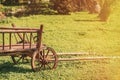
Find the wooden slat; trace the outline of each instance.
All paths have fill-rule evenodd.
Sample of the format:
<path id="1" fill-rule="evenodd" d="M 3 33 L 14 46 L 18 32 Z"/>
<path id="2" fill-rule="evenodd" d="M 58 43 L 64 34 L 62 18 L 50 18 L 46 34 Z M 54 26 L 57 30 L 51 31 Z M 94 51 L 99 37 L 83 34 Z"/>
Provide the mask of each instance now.
<path id="1" fill-rule="evenodd" d="M 43 25 L 40 25 L 40 29 L 37 34 L 38 37 L 37 40 L 38 38 L 37 43 L 36 49 L 37 48 L 39 52 L 41 48 L 42 35 L 43 27 Z"/>
<path id="2" fill-rule="evenodd" d="M 32 38 L 32 33 L 30 33 L 30 48 L 31 50 Z"/>
<path id="3" fill-rule="evenodd" d="M 4 27 L 0 27 L 0 29 L 11 30 L 38 30 L 40 29 L 30 28 L 16 28 Z"/>
<path id="4" fill-rule="evenodd" d="M 31 32 L 36 33 L 38 31 L 36 30 L 0 30 L 0 33 L 27 33 L 25 32 L 30 33 Z"/>
<path id="5" fill-rule="evenodd" d="M 71 52 L 73 53 L 57 53 L 57 55 L 62 56 L 63 55 L 67 55 L 65 56 L 70 55 L 94 55 L 96 53 L 92 53 L 92 54 L 88 52 L 77 52 L 79 53 L 75 52 Z"/>
<path id="6" fill-rule="evenodd" d="M 26 51 L 28 53 L 32 51 L 33 53 L 36 49 L 36 45 L 35 47 L 33 47 L 30 49 L 29 47 L 25 49 L 20 48 L 22 49 L 18 48 L 19 49 L 12 49 L 4 50 L 0 50 L 0 56 L 9 56 L 14 54 L 15 56 L 16 52 L 18 54 L 22 53 L 20 54 L 26 54 Z M 41 52 L 41 50 L 46 48 L 46 46 L 42 46 L 40 50 Z"/>
<path id="7" fill-rule="evenodd" d="M 10 45 L 14 47 L 15 46 L 22 46 L 23 44 L 14 44 Z M 31 46 L 36 46 L 36 44 L 31 44 Z M 9 45 L 4 45 L 4 47 L 9 47 Z M 26 46 L 29 46 L 28 42 L 27 44 L 24 44 Z M 3 45 L 0 45 L 1 48 Z"/>
<path id="8" fill-rule="evenodd" d="M 12 43 L 12 33 L 10 33 L 9 36 L 9 49 L 11 49 L 12 45 L 11 47 Z"/>
<path id="9" fill-rule="evenodd" d="M 25 33 L 23 33 L 23 40 L 22 38 L 23 42 L 23 50 L 25 47 Z"/>
<path id="10" fill-rule="evenodd" d="M 19 54 L 27 54 L 32 51 L 36 50 L 36 48 L 28 49 L 30 48 L 26 49 L 14 49 L 8 50 L 4 50 L 1 52 L 0 50 L 0 56 L 9 56 Z"/>
<path id="11" fill-rule="evenodd" d="M 84 60 L 101 60 L 108 59 L 112 59 L 109 57 L 84 57 L 80 58 L 60 58 L 57 60 L 62 61 L 71 61 Z"/>
<path id="12" fill-rule="evenodd" d="M 2 48 L 4 51 L 5 41 L 5 35 L 6 34 L 2 33 L 2 37 L 3 43 Z"/>

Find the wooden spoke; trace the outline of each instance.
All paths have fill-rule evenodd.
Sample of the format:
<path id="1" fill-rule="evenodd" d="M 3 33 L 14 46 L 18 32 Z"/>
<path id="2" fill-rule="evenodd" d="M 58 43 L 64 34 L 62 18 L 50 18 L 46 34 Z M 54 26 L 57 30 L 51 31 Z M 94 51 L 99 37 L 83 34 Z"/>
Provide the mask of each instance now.
<path id="1" fill-rule="evenodd" d="M 43 61 L 45 58 L 45 50 L 43 48 Z"/>
<path id="2" fill-rule="evenodd" d="M 42 66 L 38 67 L 41 69 L 43 66 L 43 64 L 40 65 Z"/>
<path id="3" fill-rule="evenodd" d="M 48 63 L 47 65 L 49 69 L 52 69 Z"/>
<path id="4" fill-rule="evenodd" d="M 29 62 L 29 61 L 25 55 L 15 55 L 11 56 L 11 57 L 14 64 L 22 63 L 26 62 L 24 63 L 28 62 Z"/>
<path id="5" fill-rule="evenodd" d="M 47 58 L 49 51 L 50 50 L 48 50 L 45 56 L 45 58 Z"/>
<path id="6" fill-rule="evenodd" d="M 18 63 L 19 61 L 23 59 L 22 55 L 16 62 Z"/>

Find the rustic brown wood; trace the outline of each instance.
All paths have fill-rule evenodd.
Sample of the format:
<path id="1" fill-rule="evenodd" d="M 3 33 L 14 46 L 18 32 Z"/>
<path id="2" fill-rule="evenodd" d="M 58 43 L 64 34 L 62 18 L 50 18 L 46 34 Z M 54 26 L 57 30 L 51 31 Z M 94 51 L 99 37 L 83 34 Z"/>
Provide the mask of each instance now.
<path id="1" fill-rule="evenodd" d="M 22 38 L 23 42 L 23 50 L 25 47 L 24 48 L 25 42 L 25 33 L 23 33 L 23 40 Z"/>
<path id="2" fill-rule="evenodd" d="M 39 52 L 41 47 L 42 34 L 43 28 L 43 24 L 42 26 L 41 24 L 40 29 L 37 34 L 37 40 L 38 38 L 37 43 L 36 49 L 37 48 Z"/>
<path id="3" fill-rule="evenodd" d="M 0 29 L 13 30 L 39 30 L 39 29 L 27 28 L 20 28 L 16 27 L 18 28 L 14 27 L 16 28 L 4 27 L 0 27 Z"/>
<path id="4" fill-rule="evenodd" d="M 4 51 L 5 41 L 4 35 L 6 34 L 2 33 L 3 43 L 3 47 L 2 47 Z"/>
<path id="5" fill-rule="evenodd" d="M 15 47 L 19 46 L 22 46 L 23 44 L 11 44 L 12 47 L 17 46 Z M 26 43 L 25 45 L 24 43 L 25 46 L 29 46 L 30 44 Z M 8 44 L 4 46 L 5 47 L 9 47 L 9 45 Z M 32 46 L 36 46 L 36 44 L 32 44 L 30 45 Z M 4 45 L 0 45 L 0 47 L 3 47 L 3 46 Z"/>
<path id="6" fill-rule="evenodd" d="M 81 52 L 77 53 L 73 52 L 74 53 L 58 53 L 56 54 L 60 56 L 61 55 L 67 55 L 65 56 L 70 55 L 92 55 L 96 53 L 92 53 L 92 54 L 88 52 Z"/>
<path id="7" fill-rule="evenodd" d="M 35 33 L 39 30 L 0 30 L 0 33 L 26 33 L 24 32 L 30 33 L 31 32 Z"/>
<path id="8" fill-rule="evenodd" d="M 18 54 L 16 55 L 28 54 L 29 55 L 30 53 L 30 56 L 35 49 L 34 47 L 33 49 L 29 50 L 31 49 L 23 49 L 19 50 L 21 49 L 17 50 L 13 50 L 9 51 L 11 50 L 7 51 L 3 51 L 1 54 L 0 52 L 0 56 L 9 56 L 14 55 Z"/>
<path id="9" fill-rule="evenodd" d="M 0 29 L 13 30 L 38 30 L 40 29 L 30 28 L 19 28 L 21 27 L 17 28 L 19 27 L 15 28 L 17 27 L 12 28 L 8 27 L 0 27 Z M 12 26 L 14 26 L 13 23 Z"/>
<path id="10" fill-rule="evenodd" d="M 13 55 L 17 54 L 15 53 L 26 54 L 26 51 L 28 53 L 32 52 L 36 50 L 36 44 L 34 47 L 33 45 L 31 49 L 30 50 L 29 46 L 24 46 L 27 48 L 23 49 L 20 47 L 11 49 L 1 50 L 0 51 L 0 56 L 10 56 L 11 54 L 15 54 Z M 40 51 L 47 48 L 46 47 L 46 46 L 42 45 Z"/>
<path id="11" fill-rule="evenodd" d="M 10 50 L 9 47 L 3 47 L 6 49 L 2 50 L 4 49 L 0 49 L 0 53 L 9 52 L 7 53 L 12 52 L 16 51 L 15 52 L 17 51 L 15 50 L 22 51 L 25 49 L 29 49 L 30 51 L 29 45 L 26 46 L 25 45 L 23 50 L 23 46 L 12 46 L 12 48 Z M 32 48 L 30 49 L 36 48 L 36 45 L 32 46 Z M 22 43 L 22 45 L 23 45 L 23 44 Z"/>
<path id="12" fill-rule="evenodd" d="M 108 57 L 83 57 L 81 58 L 59 58 L 58 61 L 71 61 L 84 60 L 99 60 L 112 59 Z"/>
<path id="13" fill-rule="evenodd" d="M 11 36 L 12 38 L 12 33 L 10 33 L 9 36 L 9 49 L 11 49 L 11 44 L 12 40 Z"/>
<path id="14" fill-rule="evenodd" d="M 30 48 L 31 50 L 32 38 L 32 33 L 30 33 Z"/>
<path id="15" fill-rule="evenodd" d="M 37 71 L 41 69 L 45 69 L 43 70 L 48 69 L 55 69 L 57 67 L 58 59 L 56 52 L 54 51 L 55 50 L 49 47 L 48 47 L 44 49 L 40 52 L 39 52 L 36 50 L 33 54 L 32 61 L 31 59 L 31 64 L 33 71 Z M 52 62 L 48 61 L 48 59 L 52 59 L 53 61 Z M 49 54 L 51 55 L 53 56 L 49 56 Z M 41 56 L 38 55 L 41 54 Z M 43 65 L 42 66 L 42 67 L 39 66 Z M 36 63 L 37 63 L 37 64 L 36 65 Z"/>

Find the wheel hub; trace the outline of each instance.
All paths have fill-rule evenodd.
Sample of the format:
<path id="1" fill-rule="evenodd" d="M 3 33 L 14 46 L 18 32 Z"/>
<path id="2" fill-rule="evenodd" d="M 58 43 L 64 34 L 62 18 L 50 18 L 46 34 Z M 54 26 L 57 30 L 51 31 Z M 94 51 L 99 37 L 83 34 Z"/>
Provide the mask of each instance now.
<path id="1" fill-rule="evenodd" d="M 44 59 L 40 62 L 44 65 L 48 63 L 47 59 Z"/>

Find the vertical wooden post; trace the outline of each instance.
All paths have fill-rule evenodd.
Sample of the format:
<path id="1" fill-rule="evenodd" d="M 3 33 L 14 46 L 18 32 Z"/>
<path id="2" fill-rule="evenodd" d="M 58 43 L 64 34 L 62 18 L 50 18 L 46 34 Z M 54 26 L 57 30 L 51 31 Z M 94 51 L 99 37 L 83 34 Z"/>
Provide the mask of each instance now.
<path id="1" fill-rule="evenodd" d="M 30 47 L 28 48 L 31 48 L 32 40 L 32 31 L 30 34 Z"/>
<path id="2" fill-rule="evenodd" d="M 27 41 L 28 42 L 30 42 L 28 37 L 27 33 L 25 33 Z"/>
<path id="3" fill-rule="evenodd" d="M 25 33 L 23 33 L 23 50 L 25 47 Z"/>
<path id="4" fill-rule="evenodd" d="M 5 33 L 2 33 L 3 45 L 3 47 L 2 47 L 4 51 L 5 42 L 5 40 L 4 36 L 5 38 Z"/>
<path id="5" fill-rule="evenodd" d="M 12 33 L 9 33 L 9 49 L 11 49 L 11 45 L 12 39 L 11 41 L 12 37 L 11 39 L 12 36 Z"/>
<path id="6" fill-rule="evenodd" d="M 43 29 L 43 25 L 40 25 L 40 29 L 37 33 L 37 46 L 36 46 L 38 50 L 39 52 L 41 48 L 42 35 Z"/>

